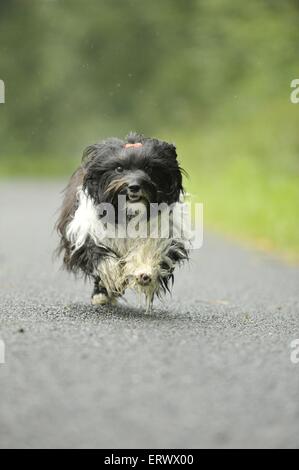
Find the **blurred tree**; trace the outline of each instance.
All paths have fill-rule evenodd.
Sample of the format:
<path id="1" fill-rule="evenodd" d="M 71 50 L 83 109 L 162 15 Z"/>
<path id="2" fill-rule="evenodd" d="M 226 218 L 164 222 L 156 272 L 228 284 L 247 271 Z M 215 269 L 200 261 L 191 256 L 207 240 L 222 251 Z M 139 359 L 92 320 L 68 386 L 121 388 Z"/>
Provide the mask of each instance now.
<path id="1" fill-rule="evenodd" d="M 17 155 L 21 158 L 30 155 L 46 156 L 59 153 L 63 155 L 75 153 L 83 144 L 100 138 L 107 134 L 121 134 L 135 128 L 146 133 L 160 133 L 167 129 L 196 130 L 211 119 L 229 120 L 243 119 L 272 100 L 286 98 L 290 76 L 294 79 L 298 74 L 297 65 L 298 23 L 299 13 L 298 2 L 291 0 L 284 1 L 254 0 L 246 3 L 235 0 L 188 0 L 168 0 L 147 2 L 143 0 L 13 0 L 0 3 L 0 78 L 6 82 L 6 104 L 0 108 L 0 158 L 9 155 Z"/>

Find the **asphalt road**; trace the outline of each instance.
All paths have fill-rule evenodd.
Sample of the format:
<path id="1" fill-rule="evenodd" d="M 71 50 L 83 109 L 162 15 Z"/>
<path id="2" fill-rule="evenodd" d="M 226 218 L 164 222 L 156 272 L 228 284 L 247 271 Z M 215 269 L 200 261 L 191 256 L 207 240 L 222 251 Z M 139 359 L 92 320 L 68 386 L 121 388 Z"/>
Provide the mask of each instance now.
<path id="1" fill-rule="evenodd" d="M 62 272 L 51 256 L 57 239 L 52 229 L 62 183 L 2 183 L 0 189 L 0 336 L 6 346 L 6 363 L 0 366 L 0 448 L 7 448 L 120 448 L 299 447 L 299 365 L 292 364 L 290 342 L 299 337 L 299 268 L 284 265 L 272 258 L 240 248 L 214 236 L 207 236 L 202 249 L 193 253 L 191 263 L 178 273 L 172 298 L 167 298 L 164 304 L 157 303 L 154 313 L 146 316 L 137 307 L 133 297 L 119 307 L 97 309 L 89 305 L 90 287 Z"/>

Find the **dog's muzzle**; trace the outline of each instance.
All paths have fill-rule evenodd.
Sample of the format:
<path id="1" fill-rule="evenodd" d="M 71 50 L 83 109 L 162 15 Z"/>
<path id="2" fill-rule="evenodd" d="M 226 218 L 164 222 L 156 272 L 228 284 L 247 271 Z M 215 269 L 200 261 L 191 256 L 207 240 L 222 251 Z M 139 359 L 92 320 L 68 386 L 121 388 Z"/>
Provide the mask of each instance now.
<path id="1" fill-rule="evenodd" d="M 141 187 L 136 181 L 136 183 L 128 185 L 127 191 L 127 195 L 130 202 L 138 202 L 144 195 Z"/>
<path id="2" fill-rule="evenodd" d="M 130 202 L 138 202 L 142 200 L 146 200 L 153 203 L 156 198 L 156 190 L 155 186 L 146 173 L 141 170 L 136 171 L 131 173 L 127 178 L 127 182 L 126 191 L 127 197 Z"/>

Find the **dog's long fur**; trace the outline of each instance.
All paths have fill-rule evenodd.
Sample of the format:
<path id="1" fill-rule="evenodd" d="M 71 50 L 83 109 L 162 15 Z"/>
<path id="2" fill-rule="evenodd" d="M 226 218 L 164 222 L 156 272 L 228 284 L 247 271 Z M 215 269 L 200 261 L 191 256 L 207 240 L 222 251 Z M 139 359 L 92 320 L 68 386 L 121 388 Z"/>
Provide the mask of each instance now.
<path id="1" fill-rule="evenodd" d="M 134 208 L 137 200 L 147 209 L 154 203 L 178 204 L 183 193 L 182 178 L 182 170 L 178 164 L 175 146 L 166 142 L 132 133 L 124 140 L 112 138 L 88 147 L 84 152 L 81 165 L 72 176 L 66 190 L 57 226 L 60 237 L 59 253 L 63 254 L 64 268 L 74 273 L 80 273 L 94 280 L 95 285 L 92 298 L 93 304 L 102 304 L 112 302 L 129 287 L 145 294 L 147 301 L 147 308 L 150 309 L 155 295 L 159 296 L 170 288 L 175 265 L 188 258 L 188 251 L 183 241 L 173 237 L 171 233 L 158 239 L 149 237 L 136 239 L 103 237 L 103 222 L 98 210 L 101 203 L 111 203 L 115 208 L 116 214 L 119 213 L 118 196 L 122 195 L 127 202 L 127 207 Z"/>

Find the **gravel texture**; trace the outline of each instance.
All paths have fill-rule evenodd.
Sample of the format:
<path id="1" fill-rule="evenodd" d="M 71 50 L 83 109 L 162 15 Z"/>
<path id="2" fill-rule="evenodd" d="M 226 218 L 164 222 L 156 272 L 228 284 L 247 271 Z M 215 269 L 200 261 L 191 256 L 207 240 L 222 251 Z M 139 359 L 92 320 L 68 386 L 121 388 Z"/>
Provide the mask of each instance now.
<path id="1" fill-rule="evenodd" d="M 0 448 L 124 448 L 299 447 L 299 365 L 292 364 L 290 342 L 299 337 L 299 267 L 287 266 L 270 257 L 246 250 L 213 235 L 207 235 L 202 250 L 192 252 L 191 262 L 177 273 L 173 295 L 157 305 L 152 315 L 144 315 L 131 294 L 119 307 L 95 308 L 89 304 L 91 287 L 59 270 L 59 264 L 51 258 L 57 239 L 52 229 L 63 183 L 12 182 L 0 184 L 0 337 L 6 344 L 6 363 L 0 366 Z"/>

